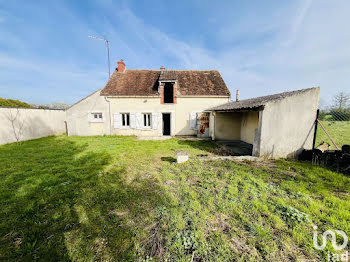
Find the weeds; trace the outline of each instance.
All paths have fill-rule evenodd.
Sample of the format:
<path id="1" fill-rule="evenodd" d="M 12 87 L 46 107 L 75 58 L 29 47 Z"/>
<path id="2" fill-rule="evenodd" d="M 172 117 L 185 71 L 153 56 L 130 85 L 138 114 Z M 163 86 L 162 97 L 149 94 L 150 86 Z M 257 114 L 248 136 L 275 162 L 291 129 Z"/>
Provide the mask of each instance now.
<path id="1" fill-rule="evenodd" d="M 24 142 L 20 145 L 11 145 L 0 146 L 0 198 L 0 260 L 74 260 L 175 261 L 277 261 L 318 260 L 325 258 L 327 251 L 333 251 L 329 246 L 322 252 L 314 249 L 312 243 L 312 224 L 317 225 L 320 230 L 339 229 L 350 235 L 350 178 L 311 164 L 285 161 L 263 162 L 256 166 L 251 163 L 237 163 L 229 161 L 208 161 L 192 160 L 180 165 L 174 164 L 175 150 L 188 150 L 192 156 L 211 154 L 217 149 L 210 141 L 185 141 L 174 139 L 163 141 L 139 141 L 126 137 L 63 137 L 46 138 Z"/>
<path id="2" fill-rule="evenodd" d="M 309 215 L 303 212 L 302 212 L 295 208 L 291 207 L 281 207 L 279 212 L 284 220 L 286 220 L 287 223 L 291 225 L 296 225 L 294 224 L 299 223 L 310 222 Z"/>

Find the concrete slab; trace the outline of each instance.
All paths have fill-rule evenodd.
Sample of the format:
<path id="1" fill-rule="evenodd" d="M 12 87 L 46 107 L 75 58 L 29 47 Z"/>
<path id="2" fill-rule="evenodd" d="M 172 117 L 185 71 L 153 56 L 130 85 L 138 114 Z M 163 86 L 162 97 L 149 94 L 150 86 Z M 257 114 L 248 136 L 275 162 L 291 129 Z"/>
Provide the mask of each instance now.
<path id="1" fill-rule="evenodd" d="M 176 136 L 174 137 L 180 140 L 190 141 L 194 141 L 209 140 L 211 140 L 211 138 L 207 138 L 192 136 Z"/>
<path id="2" fill-rule="evenodd" d="M 166 140 L 172 138 L 171 136 L 161 136 L 157 137 L 137 137 L 138 140 Z"/>
<path id="3" fill-rule="evenodd" d="M 224 140 L 222 141 L 216 141 L 216 142 L 219 146 L 224 147 L 224 149 L 228 151 L 231 155 L 236 156 L 250 156 L 252 155 L 253 145 L 240 140 Z"/>
<path id="4" fill-rule="evenodd" d="M 199 157 L 195 159 L 204 160 L 204 161 L 207 160 L 207 161 L 214 160 L 220 160 L 235 161 L 239 162 L 248 161 L 255 162 L 259 161 L 263 161 L 263 159 L 261 158 L 256 157 L 252 156 L 207 156 L 203 157 Z"/>

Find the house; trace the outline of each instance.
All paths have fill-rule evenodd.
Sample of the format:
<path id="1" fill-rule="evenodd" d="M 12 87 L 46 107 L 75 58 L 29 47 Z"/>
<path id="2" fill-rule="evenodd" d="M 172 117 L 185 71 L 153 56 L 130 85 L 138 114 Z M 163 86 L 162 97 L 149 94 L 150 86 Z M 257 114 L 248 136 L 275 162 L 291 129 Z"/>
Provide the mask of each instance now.
<path id="1" fill-rule="evenodd" d="M 144 70 L 126 69 L 124 61 L 120 60 L 116 69 L 104 88 L 95 92 L 67 109 L 67 125 L 68 135 L 88 136 L 95 135 L 132 135 L 153 137 L 183 135 L 197 135 L 198 126 L 202 132 L 198 135 L 209 137 L 209 113 L 204 110 L 229 102 L 230 93 L 219 72 L 215 70 L 168 70 L 163 67 L 157 70 Z M 202 122 L 198 123 L 197 119 L 199 115 Z"/>
<path id="2" fill-rule="evenodd" d="M 88 136 L 95 135 L 134 135 L 142 137 L 179 136 L 190 136 L 209 137 L 230 147 L 234 153 L 250 155 L 267 158 L 294 158 L 304 149 L 311 149 L 313 145 L 315 122 L 320 92 L 320 88 L 313 88 L 260 97 L 234 102 L 230 102 L 230 92 L 218 71 L 212 70 L 201 71 L 197 70 L 166 70 L 163 66 L 158 70 L 144 70 L 126 69 L 124 61 L 120 60 L 116 69 L 104 88 L 95 92 L 67 109 L 66 114 L 67 129 L 68 135 Z"/>
<path id="3" fill-rule="evenodd" d="M 251 145 L 251 154 L 255 156 L 271 159 L 278 158 L 295 158 L 304 149 L 312 149 L 314 136 L 315 124 L 318 106 L 320 92 L 320 88 L 318 87 L 254 98 L 233 102 L 231 102 L 208 109 L 211 113 L 210 120 L 210 136 L 215 140 L 222 140 L 233 147 L 244 147 L 244 144 Z"/>

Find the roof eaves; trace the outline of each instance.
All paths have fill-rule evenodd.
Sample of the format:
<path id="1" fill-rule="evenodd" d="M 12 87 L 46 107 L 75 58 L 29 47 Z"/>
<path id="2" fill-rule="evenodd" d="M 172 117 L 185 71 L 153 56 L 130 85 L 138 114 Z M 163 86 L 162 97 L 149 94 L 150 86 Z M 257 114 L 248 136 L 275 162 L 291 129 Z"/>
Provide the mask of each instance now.
<path id="1" fill-rule="evenodd" d="M 286 92 L 270 95 L 253 98 L 248 99 L 239 101 L 240 102 L 231 102 L 209 109 L 212 111 L 218 111 L 223 110 L 230 111 L 254 108 L 264 107 L 267 103 L 271 102 L 278 101 L 287 97 L 288 97 L 310 91 L 318 88 L 307 88 L 309 89 L 304 89 Z"/>
<path id="2" fill-rule="evenodd" d="M 260 111 L 264 110 L 264 105 L 260 105 L 262 106 L 246 107 L 233 108 L 221 109 L 210 109 L 207 111 L 220 112 L 243 112 L 256 111 Z"/>

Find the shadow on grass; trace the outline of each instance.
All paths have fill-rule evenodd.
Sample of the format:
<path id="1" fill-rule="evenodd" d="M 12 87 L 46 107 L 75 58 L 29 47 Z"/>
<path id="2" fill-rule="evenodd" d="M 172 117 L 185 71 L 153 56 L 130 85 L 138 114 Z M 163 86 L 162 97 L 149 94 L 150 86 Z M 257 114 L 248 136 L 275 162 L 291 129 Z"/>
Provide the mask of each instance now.
<path id="1" fill-rule="evenodd" d="M 130 183 L 126 183 L 123 176 L 126 171 L 122 169 L 116 169 L 105 172 L 105 168 L 111 161 L 111 156 L 103 151 L 99 153 L 88 151 L 86 146 L 80 146 L 66 139 L 51 137 L 24 142 L 18 145 L 12 144 L 0 147 L 0 185 L 2 189 L 0 193 L 0 260 L 42 260 L 46 261 L 77 260 L 100 260 L 115 259 L 133 260 L 135 256 L 135 237 L 142 234 L 141 223 L 148 223 L 151 219 L 150 210 L 167 202 L 166 197 L 154 181 L 142 179 L 137 179 Z"/>
<path id="2" fill-rule="evenodd" d="M 161 157 L 161 160 L 164 161 L 171 163 L 175 163 L 177 161 L 176 158 L 172 157 Z"/>
<path id="3" fill-rule="evenodd" d="M 216 152 L 218 148 L 217 144 L 212 141 L 208 140 L 180 140 L 180 138 L 178 142 L 180 145 L 184 145 L 192 147 L 196 149 L 197 149 L 209 152 L 210 153 L 214 153 Z"/>

